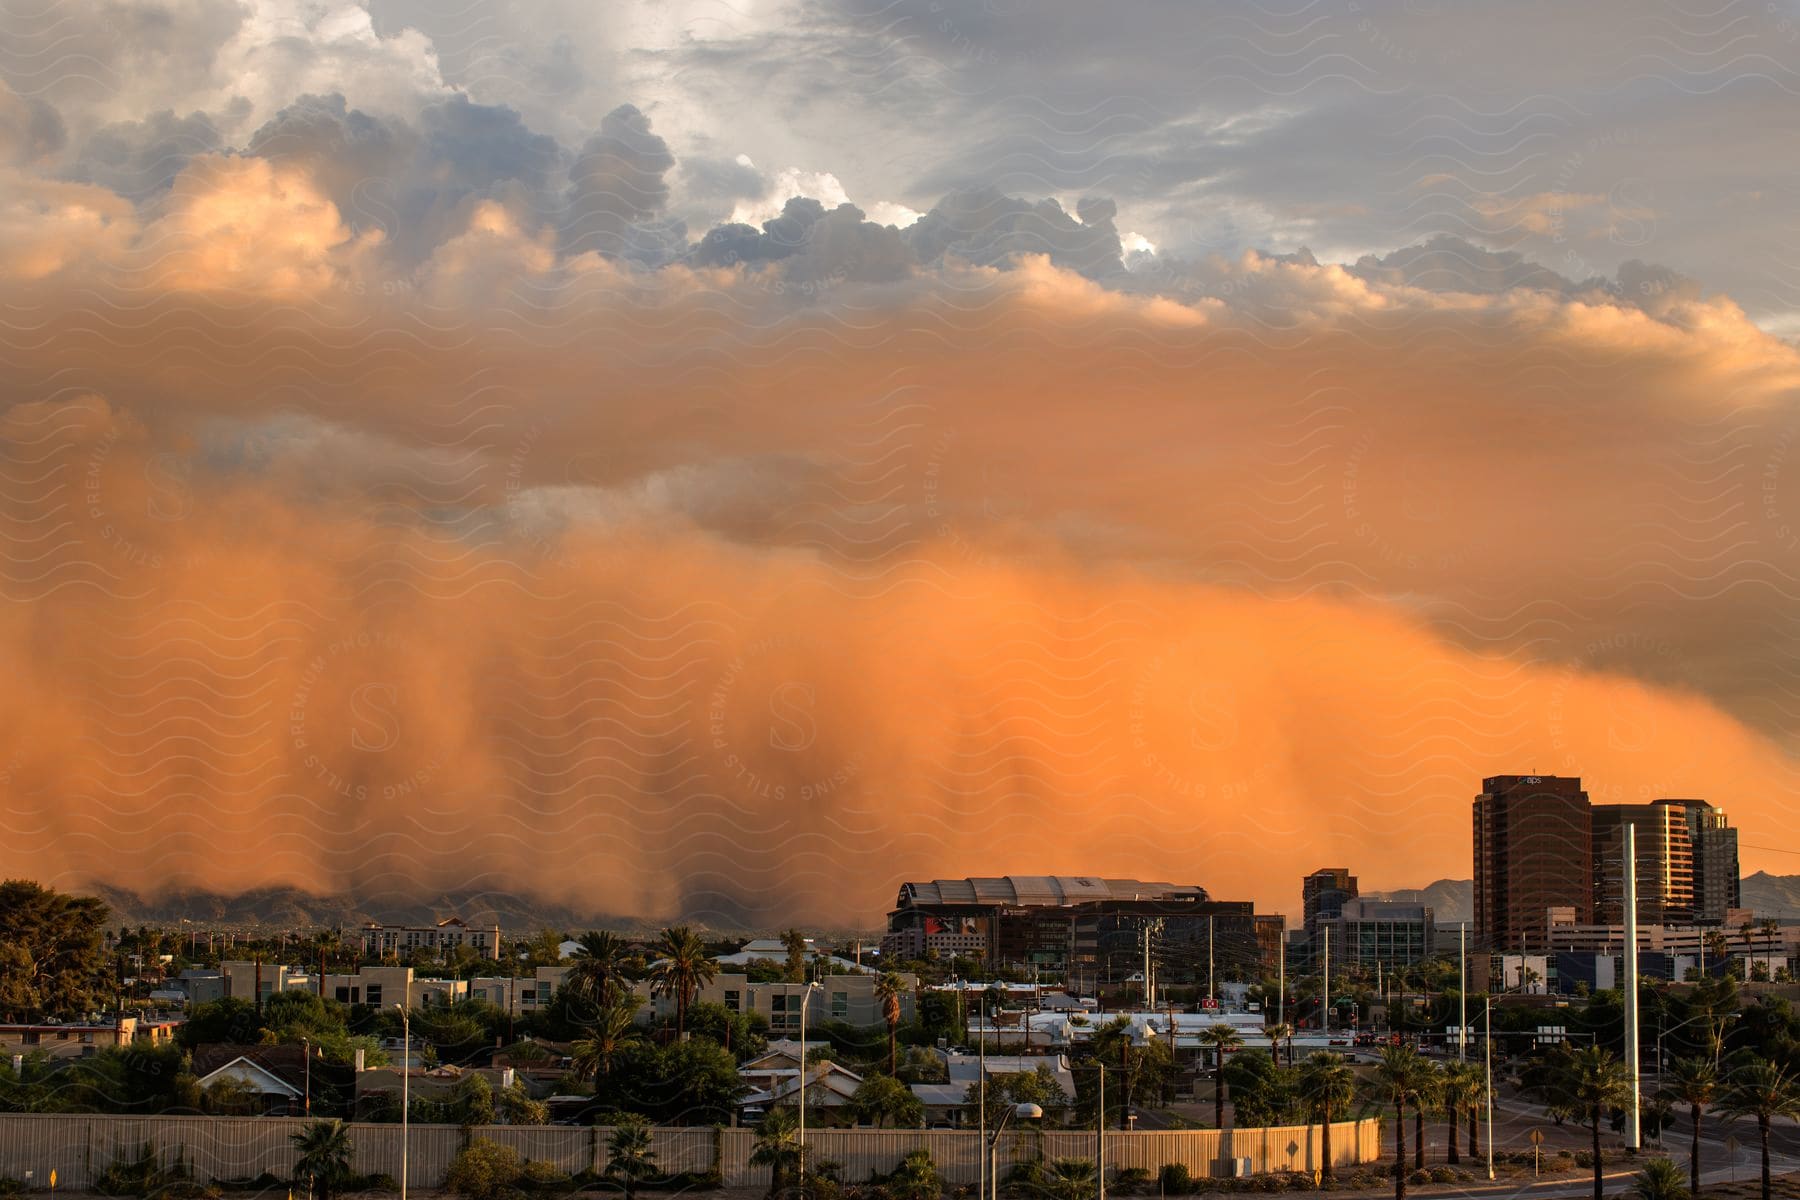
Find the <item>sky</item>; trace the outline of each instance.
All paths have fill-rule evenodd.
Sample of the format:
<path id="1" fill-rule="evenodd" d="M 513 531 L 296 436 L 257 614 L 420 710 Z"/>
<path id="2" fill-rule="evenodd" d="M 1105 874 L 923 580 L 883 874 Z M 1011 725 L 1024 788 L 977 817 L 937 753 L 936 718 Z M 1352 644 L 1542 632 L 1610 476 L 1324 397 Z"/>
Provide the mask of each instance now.
<path id="1" fill-rule="evenodd" d="M 1649 4 L 869 2 L 784 4 L 206 0 L 0 4 L 0 662 L 0 873 L 164 893 L 290 886 L 396 904 L 447 891 L 522 894 L 622 917 L 729 925 L 877 925 L 904 879 L 1054 872 L 1173 881 L 1297 916 L 1300 875 L 1331 864 L 1383 889 L 1469 876 L 1469 803 L 1488 774 L 1580 774 L 1597 802 L 1705 796 L 1741 826 L 1745 870 L 1796 871 L 1800 636 L 1800 3 Z"/>

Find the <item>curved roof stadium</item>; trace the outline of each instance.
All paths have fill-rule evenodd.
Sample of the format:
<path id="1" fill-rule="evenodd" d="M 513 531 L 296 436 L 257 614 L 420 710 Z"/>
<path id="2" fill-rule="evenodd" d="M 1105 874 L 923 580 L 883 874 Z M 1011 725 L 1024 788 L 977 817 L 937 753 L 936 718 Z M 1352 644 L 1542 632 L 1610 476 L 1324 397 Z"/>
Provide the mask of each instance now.
<path id="1" fill-rule="evenodd" d="M 1209 897 L 1204 887 L 1086 876 L 1005 876 L 902 883 L 896 905 L 900 909 L 919 906 L 957 906 L 1056 907 L 1100 901 L 1146 901 L 1175 899 L 1205 902 Z"/>

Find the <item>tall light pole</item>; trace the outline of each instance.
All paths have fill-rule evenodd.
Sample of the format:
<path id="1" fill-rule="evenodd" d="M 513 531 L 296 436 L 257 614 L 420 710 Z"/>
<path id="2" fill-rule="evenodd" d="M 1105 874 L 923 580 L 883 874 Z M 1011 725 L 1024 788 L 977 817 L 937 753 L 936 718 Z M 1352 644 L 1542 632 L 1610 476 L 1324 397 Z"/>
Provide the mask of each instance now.
<path id="1" fill-rule="evenodd" d="M 1484 1040 L 1486 1088 L 1487 1162 L 1488 1179 L 1495 1179 L 1493 1139 L 1493 1097 L 1491 1014 L 1491 995 L 1484 995 L 1484 1023 L 1485 1027 Z"/>
<path id="2" fill-rule="evenodd" d="M 1322 1025 L 1327 1037 L 1327 1044 L 1329 1048 L 1330 1016 L 1330 980 L 1329 976 L 1330 962 L 1330 926 L 1322 923 L 1320 927 L 1323 934 L 1323 970 L 1321 979 L 1322 985 L 1323 1006 L 1321 1014 Z"/>
<path id="3" fill-rule="evenodd" d="M 1458 1062 L 1465 1060 L 1465 1042 L 1467 1022 L 1466 1001 L 1467 975 L 1466 954 L 1466 920 L 1459 924 L 1459 1022 L 1457 1040 Z"/>
<path id="4" fill-rule="evenodd" d="M 1285 932 L 1285 927 L 1278 943 L 1278 973 L 1277 1024 L 1285 1023 Z"/>
<path id="5" fill-rule="evenodd" d="M 799 1166 L 801 1179 L 806 1179 L 807 1169 L 805 1137 L 807 1063 L 806 1058 L 806 1022 L 808 1003 L 812 994 L 821 987 L 816 981 L 804 985 L 801 995 L 799 1044 L 798 1099 L 799 1116 L 798 1137 L 800 1160 Z"/>
<path id="6" fill-rule="evenodd" d="M 1015 1116 L 1030 1119 L 1042 1118 L 1043 1109 L 1035 1103 L 1025 1102 L 1009 1108 L 1003 1113 L 1000 1121 L 991 1135 L 987 1138 L 985 1149 L 987 1160 L 987 1173 L 992 1191 L 992 1200 L 998 1200 L 997 1171 L 997 1143 L 1009 1120 Z M 990 1200 L 985 1195 L 982 1200 Z"/>
<path id="7" fill-rule="evenodd" d="M 402 1069 L 403 1092 L 402 1107 L 402 1145 L 400 1187 L 400 1200 L 406 1200 L 408 1181 L 409 1151 L 410 1145 L 409 1137 L 410 1099 L 409 1092 L 410 1070 L 410 980 L 406 988 L 408 1004 L 396 1004 L 397 1008 L 401 1011 L 403 1024 Z"/>
<path id="8" fill-rule="evenodd" d="M 1098 1075 L 1098 1108 L 1096 1136 L 1097 1200 L 1105 1200 L 1106 1193 L 1105 1186 L 1105 1143 L 1106 1125 L 1105 1082 L 1106 1070 L 1105 1063 L 1097 1059 Z"/>
<path id="9" fill-rule="evenodd" d="M 985 1101 L 986 1081 L 985 1058 L 986 1024 L 985 988 L 980 998 L 981 1038 L 978 1053 L 978 1135 L 980 1139 L 978 1171 L 978 1194 L 985 1200 L 987 1193 L 987 1156 L 984 1150 L 986 1143 L 986 1108 Z"/>
<path id="10" fill-rule="evenodd" d="M 1625 924 L 1624 979 L 1626 1063 L 1629 1074 L 1630 1103 L 1626 1110 L 1625 1145 L 1633 1150 L 1641 1148 L 1640 1098 L 1641 1088 L 1641 1072 L 1639 1034 L 1636 859 L 1635 824 L 1627 821 L 1624 826 L 1624 918 Z"/>
<path id="11" fill-rule="evenodd" d="M 303 1036 L 303 1055 L 305 1071 L 304 1076 L 304 1081 L 305 1092 L 303 1100 L 303 1114 L 310 1118 L 310 1038 Z"/>

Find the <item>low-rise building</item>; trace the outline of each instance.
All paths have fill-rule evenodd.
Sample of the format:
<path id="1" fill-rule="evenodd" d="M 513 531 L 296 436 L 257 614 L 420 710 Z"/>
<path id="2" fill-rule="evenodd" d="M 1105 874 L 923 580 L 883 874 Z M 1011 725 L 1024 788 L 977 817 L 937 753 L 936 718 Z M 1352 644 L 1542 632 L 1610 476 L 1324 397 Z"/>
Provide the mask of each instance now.
<path id="1" fill-rule="evenodd" d="M 501 932 L 499 924 L 475 925 L 453 915 L 432 925 L 392 925 L 370 922 L 359 931 L 361 951 L 365 958 L 381 959 L 391 957 L 405 958 L 419 948 L 430 948 L 440 954 L 466 945 L 485 957 L 496 961 L 500 955 Z"/>
<path id="2" fill-rule="evenodd" d="M 720 1004 L 731 1012 L 760 1013 L 768 1018 L 771 1031 L 779 1036 L 800 1030 L 801 1007 L 808 985 L 788 982 L 751 982 L 745 974 L 720 974 L 698 992 L 696 1000 Z M 814 1029 L 826 1021 L 840 1021 L 860 1027 L 885 1026 L 882 1002 L 876 994 L 877 976 L 865 973 L 826 976 L 817 981 L 817 989 L 805 1003 L 808 1022 Z M 648 1000 L 640 1019 L 673 1017 L 675 1009 L 674 997 L 656 993 L 647 982 L 640 981 L 633 987 Z M 913 1019 L 918 978 L 910 974 L 901 974 L 903 986 L 900 997 L 901 1021 Z"/>

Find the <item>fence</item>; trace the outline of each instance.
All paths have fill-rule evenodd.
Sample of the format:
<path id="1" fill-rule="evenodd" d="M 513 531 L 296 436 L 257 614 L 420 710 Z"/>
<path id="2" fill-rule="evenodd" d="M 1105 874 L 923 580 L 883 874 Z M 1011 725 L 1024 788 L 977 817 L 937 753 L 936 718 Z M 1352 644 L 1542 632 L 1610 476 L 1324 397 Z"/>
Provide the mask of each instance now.
<path id="1" fill-rule="evenodd" d="M 301 1118 L 147 1117 L 0 1114 L 0 1175 L 23 1179 L 28 1170 L 40 1186 L 55 1168 L 60 1188 L 83 1189 L 116 1157 L 133 1157 L 147 1141 L 168 1157 L 180 1150 L 202 1181 L 291 1175 L 295 1154 L 290 1136 L 309 1124 Z M 1106 1132 L 1106 1161 L 1110 1169 L 1142 1168 L 1154 1173 L 1167 1163 L 1184 1162 L 1195 1176 L 1229 1174 L 1231 1158 L 1249 1158 L 1251 1171 L 1311 1171 L 1321 1165 L 1321 1129 L 1317 1125 L 1219 1130 Z M 607 1128 L 515 1126 L 459 1127 L 415 1124 L 410 1127 L 409 1181 L 420 1187 L 437 1187 L 466 1137 L 486 1137 L 569 1174 L 606 1167 Z M 909 1150 L 925 1148 L 951 1184 L 975 1183 L 981 1170 L 981 1135 L 974 1131 L 926 1130 L 822 1129 L 809 1132 L 807 1142 L 813 1160 L 839 1163 L 843 1180 L 856 1183 L 892 1170 Z M 727 1186 L 767 1186 L 769 1170 L 748 1165 L 756 1135 L 751 1129 L 657 1128 L 651 1132 L 657 1167 L 668 1173 L 719 1171 Z M 1004 1132 L 994 1150 L 998 1171 L 1037 1158 L 1094 1158 L 1098 1136 L 1095 1132 L 1026 1130 Z M 351 1128 L 356 1172 L 401 1174 L 402 1128 L 392 1124 L 353 1124 Z M 1332 1125 L 1333 1165 L 1348 1166 L 1376 1161 L 1380 1154 L 1380 1122 L 1373 1119 Z"/>

